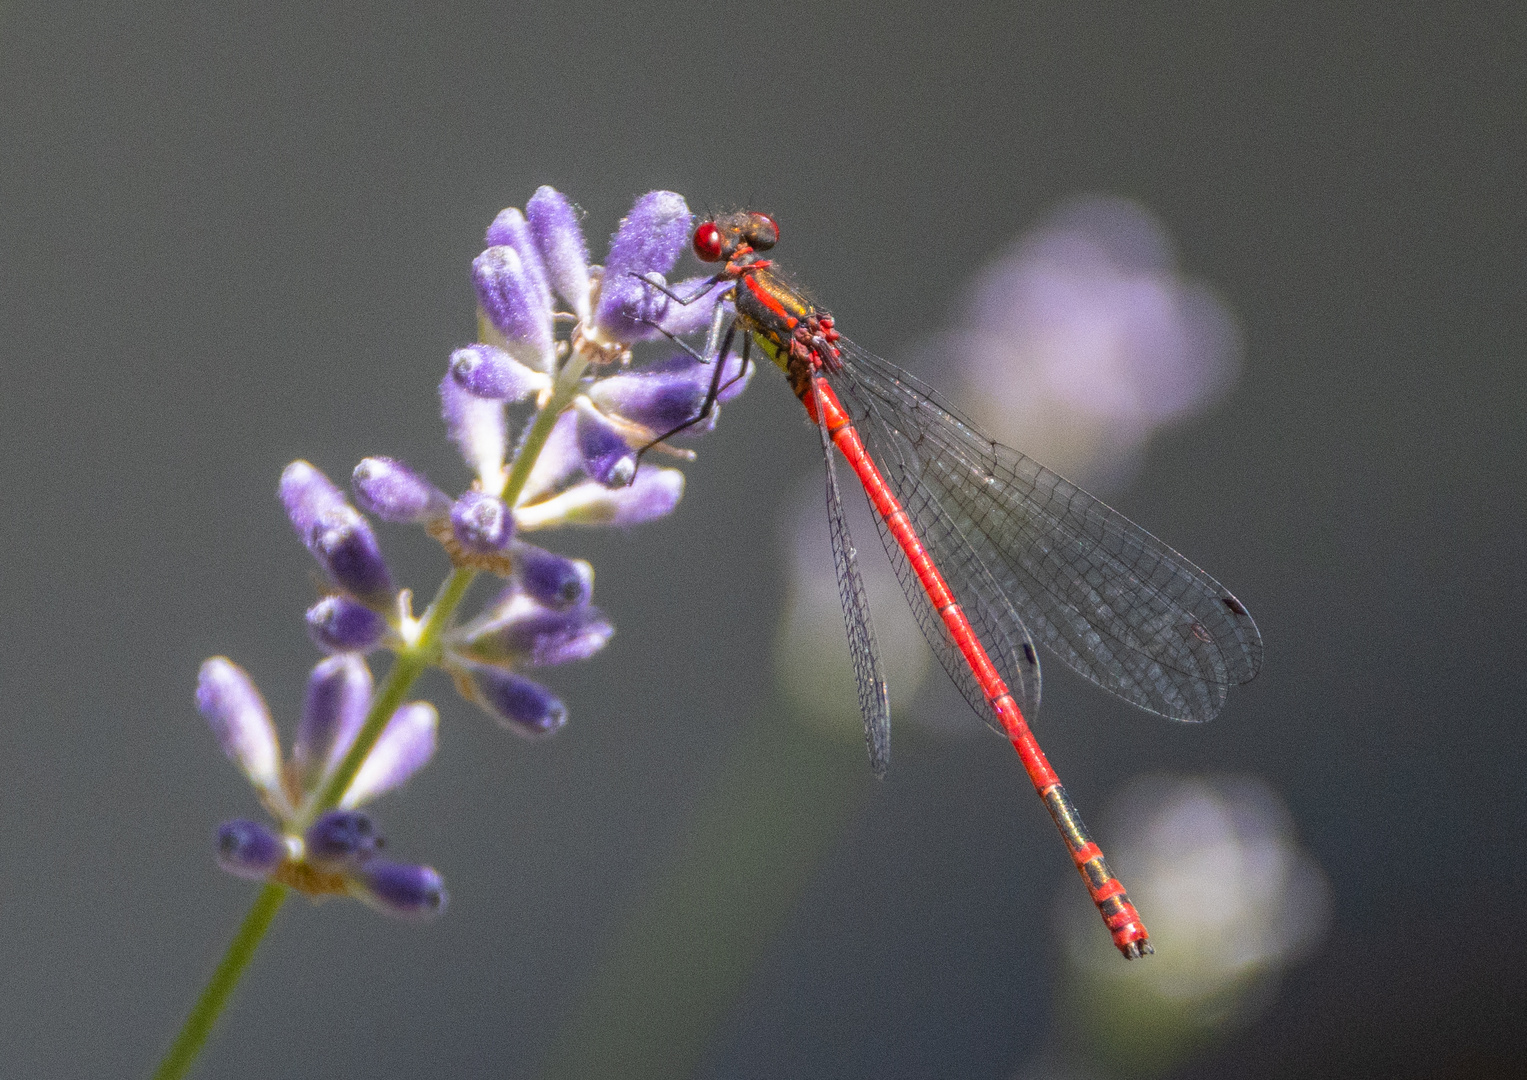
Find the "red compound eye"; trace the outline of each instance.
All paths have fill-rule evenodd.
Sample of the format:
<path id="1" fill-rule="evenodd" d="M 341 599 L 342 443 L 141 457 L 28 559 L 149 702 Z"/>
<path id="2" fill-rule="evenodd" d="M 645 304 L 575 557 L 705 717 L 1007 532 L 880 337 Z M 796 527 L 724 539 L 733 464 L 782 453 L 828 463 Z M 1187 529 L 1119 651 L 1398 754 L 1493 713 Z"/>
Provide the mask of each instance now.
<path id="1" fill-rule="evenodd" d="M 693 239 L 693 246 L 695 253 L 700 260 L 706 262 L 716 262 L 722 258 L 723 244 L 722 232 L 716 224 L 708 221 L 703 223 L 696 228 Z"/>
<path id="2" fill-rule="evenodd" d="M 753 212 L 749 215 L 751 219 L 746 231 L 746 236 L 751 246 L 760 251 L 770 249 L 777 243 L 779 236 L 778 225 L 772 217 L 760 212 Z"/>

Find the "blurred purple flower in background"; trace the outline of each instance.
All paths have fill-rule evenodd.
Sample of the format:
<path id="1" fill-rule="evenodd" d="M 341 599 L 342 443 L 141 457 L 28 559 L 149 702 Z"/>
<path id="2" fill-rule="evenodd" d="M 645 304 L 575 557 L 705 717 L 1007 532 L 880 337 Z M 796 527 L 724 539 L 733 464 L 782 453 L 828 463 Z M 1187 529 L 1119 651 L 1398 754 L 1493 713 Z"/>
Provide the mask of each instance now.
<path id="1" fill-rule="evenodd" d="M 1172 242 L 1160 222 L 1139 204 L 1119 198 L 1088 196 L 1066 203 L 975 277 L 961 323 L 927 344 L 930 361 L 949 374 L 948 391 L 986 433 L 1084 484 L 1121 479 L 1131 472 L 1139 451 L 1156 429 L 1181 421 L 1216 401 L 1235 380 L 1243 347 L 1235 319 L 1207 285 L 1178 271 Z"/>

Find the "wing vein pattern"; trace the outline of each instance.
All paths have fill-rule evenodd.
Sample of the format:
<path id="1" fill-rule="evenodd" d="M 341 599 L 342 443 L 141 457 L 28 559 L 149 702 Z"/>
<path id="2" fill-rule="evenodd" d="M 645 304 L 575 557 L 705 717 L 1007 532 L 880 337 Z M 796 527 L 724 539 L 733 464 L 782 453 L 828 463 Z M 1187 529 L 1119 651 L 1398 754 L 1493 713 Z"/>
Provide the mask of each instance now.
<path id="1" fill-rule="evenodd" d="M 865 737 L 873 774 L 883 779 L 889 769 L 891 736 L 889 696 L 870 615 L 868 599 L 858 567 L 856 554 L 843 507 L 835 470 L 834 452 L 824 427 L 818 425 L 824 451 L 826 478 L 826 501 L 837 582 L 858 693 L 858 700 L 865 727 Z"/>
<path id="2" fill-rule="evenodd" d="M 1021 657 L 1030 632 L 1067 665 L 1105 689 L 1146 710 L 1179 720 L 1204 721 L 1217 714 L 1230 687 L 1253 679 L 1262 664 L 1262 642 L 1255 624 L 1243 605 L 1210 575 L 1116 511 L 1021 453 L 991 441 L 923 383 L 893 365 L 843 340 L 845 364 L 827 377 L 854 420 L 864 442 L 940 564 L 972 572 L 976 596 L 957 596 L 987 647 L 1010 661 L 1015 644 Z M 944 661 L 940 645 L 914 601 L 924 633 Z M 1037 703 L 1039 674 L 1035 665 L 1033 696 Z M 1028 703 L 1015 684 L 1014 691 L 1027 713 Z M 982 705 L 976 711 L 991 722 L 990 711 Z"/>

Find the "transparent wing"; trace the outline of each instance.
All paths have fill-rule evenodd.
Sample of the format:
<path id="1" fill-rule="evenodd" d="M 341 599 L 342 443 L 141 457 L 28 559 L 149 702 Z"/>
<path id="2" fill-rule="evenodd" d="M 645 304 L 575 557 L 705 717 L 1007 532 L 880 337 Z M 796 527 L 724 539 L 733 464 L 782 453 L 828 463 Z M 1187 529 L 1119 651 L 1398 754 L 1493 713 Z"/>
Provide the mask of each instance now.
<path id="1" fill-rule="evenodd" d="M 1230 686 L 1252 680 L 1261 666 L 1263 643 L 1247 608 L 1212 577 L 1116 511 L 1021 453 L 991 441 L 926 385 L 888 362 L 842 340 L 843 368 L 826 376 L 963 604 L 967 603 L 955 581 L 970 569 L 978 582 L 965 590 L 985 594 L 982 570 L 997 593 L 989 614 L 1012 640 L 1028 642 L 1024 627 L 1066 664 L 1109 691 L 1145 709 L 1177 720 L 1204 721 L 1218 714 Z M 994 643 L 979 622 L 976 627 L 990 651 Z"/>
<path id="2" fill-rule="evenodd" d="M 865 589 L 858 569 L 856 553 L 843 509 L 835 469 L 834 453 L 825 429 L 819 425 L 826 466 L 826 497 L 835 568 L 862 717 L 864 722 L 866 743 L 873 774 L 883 779 L 890 767 L 890 711 L 888 691 L 880 660 Z"/>

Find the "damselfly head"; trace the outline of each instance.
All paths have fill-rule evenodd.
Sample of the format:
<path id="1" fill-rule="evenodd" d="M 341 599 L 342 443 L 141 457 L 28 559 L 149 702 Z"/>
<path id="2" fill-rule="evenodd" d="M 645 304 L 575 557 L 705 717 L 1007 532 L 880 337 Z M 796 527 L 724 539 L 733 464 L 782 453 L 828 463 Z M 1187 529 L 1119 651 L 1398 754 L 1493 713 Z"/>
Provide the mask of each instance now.
<path id="1" fill-rule="evenodd" d="M 718 216 L 702 223 L 696 228 L 693 239 L 693 247 L 698 258 L 706 262 L 715 262 L 734 257 L 745 247 L 755 251 L 767 251 L 778 242 L 779 230 L 774 218 L 759 212 L 739 211 Z"/>

